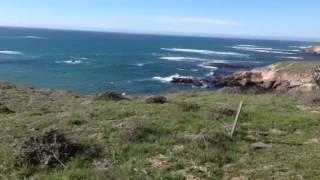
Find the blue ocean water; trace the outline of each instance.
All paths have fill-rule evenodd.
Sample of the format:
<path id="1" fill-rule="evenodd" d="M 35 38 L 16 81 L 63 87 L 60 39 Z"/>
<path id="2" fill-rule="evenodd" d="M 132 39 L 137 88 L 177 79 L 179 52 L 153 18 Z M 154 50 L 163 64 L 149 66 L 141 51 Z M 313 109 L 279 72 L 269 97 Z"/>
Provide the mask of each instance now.
<path id="1" fill-rule="evenodd" d="M 301 61 L 317 59 L 302 52 L 302 48 L 315 44 L 311 42 L 236 39 L 218 38 L 188 37 L 110 33 L 51 30 L 16 28 L 0 28 L 0 80 L 13 82 L 17 84 L 45 88 L 64 89 L 73 90 L 85 94 L 93 94 L 106 91 L 117 91 L 133 95 L 150 94 L 161 94 L 183 90 L 198 91 L 215 89 L 212 87 L 206 87 L 198 88 L 187 85 L 179 85 L 168 83 L 172 78 L 182 76 L 202 78 L 230 73 L 239 70 L 246 70 L 285 60 L 294 60 Z M 245 68 L 217 68 L 205 66 L 209 62 L 238 63 L 245 65 Z"/>

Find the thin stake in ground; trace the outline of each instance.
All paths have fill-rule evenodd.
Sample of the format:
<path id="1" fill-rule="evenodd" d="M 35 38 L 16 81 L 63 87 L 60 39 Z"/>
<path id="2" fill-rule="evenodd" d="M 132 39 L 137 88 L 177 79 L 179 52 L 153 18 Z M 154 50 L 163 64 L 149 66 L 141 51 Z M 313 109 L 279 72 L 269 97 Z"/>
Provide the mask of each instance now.
<path id="1" fill-rule="evenodd" d="M 235 130 L 237 126 L 239 117 L 242 109 L 243 103 L 243 101 L 241 101 L 238 109 L 236 117 L 234 122 L 230 136 L 233 137 Z"/>

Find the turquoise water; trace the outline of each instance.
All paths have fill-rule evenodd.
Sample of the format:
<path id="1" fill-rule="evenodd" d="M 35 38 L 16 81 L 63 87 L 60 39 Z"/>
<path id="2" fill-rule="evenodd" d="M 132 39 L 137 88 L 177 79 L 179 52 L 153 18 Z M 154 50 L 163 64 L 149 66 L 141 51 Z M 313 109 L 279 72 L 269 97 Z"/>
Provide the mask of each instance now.
<path id="1" fill-rule="evenodd" d="M 291 59 L 302 61 L 315 59 L 316 58 L 302 53 L 301 48 L 315 44 L 311 42 L 256 40 L 213 38 L 185 37 L 146 35 L 88 32 L 9 28 L 0 28 L 0 80 L 13 82 L 18 84 L 43 88 L 68 89 L 87 94 L 92 94 L 111 90 L 131 94 L 159 94 L 183 90 L 197 91 L 215 89 L 211 86 L 198 88 L 187 85 L 177 85 L 168 83 L 172 77 L 186 76 L 204 79 L 210 76 L 216 76 L 233 72 L 239 70 L 244 70 L 266 65 L 276 62 Z M 229 68 L 210 68 L 204 65 L 209 62 L 238 63 L 247 66 L 241 69 Z"/>

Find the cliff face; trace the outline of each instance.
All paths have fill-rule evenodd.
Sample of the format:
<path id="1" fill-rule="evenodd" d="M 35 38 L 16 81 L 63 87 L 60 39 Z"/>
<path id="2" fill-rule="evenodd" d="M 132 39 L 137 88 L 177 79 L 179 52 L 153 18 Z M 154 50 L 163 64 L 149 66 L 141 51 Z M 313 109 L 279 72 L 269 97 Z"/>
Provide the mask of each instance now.
<path id="1" fill-rule="evenodd" d="M 303 51 L 305 51 L 305 53 L 317 55 L 320 55 L 320 46 L 315 46 L 307 48 Z"/>
<path id="2" fill-rule="evenodd" d="M 255 69 L 251 71 L 234 73 L 233 75 L 216 78 L 214 83 L 219 86 L 224 87 L 236 87 L 240 88 L 249 89 L 255 88 L 260 91 L 270 91 L 293 92 L 291 91 L 308 92 L 313 91 L 319 88 L 316 82 L 316 68 L 320 66 L 320 62 L 281 62 L 263 68 Z"/>

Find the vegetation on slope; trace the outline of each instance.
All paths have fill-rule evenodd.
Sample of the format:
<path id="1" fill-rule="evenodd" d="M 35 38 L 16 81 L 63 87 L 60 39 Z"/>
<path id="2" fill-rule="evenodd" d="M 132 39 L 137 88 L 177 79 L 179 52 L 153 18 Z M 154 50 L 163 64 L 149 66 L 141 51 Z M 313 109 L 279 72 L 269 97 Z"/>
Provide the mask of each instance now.
<path id="1" fill-rule="evenodd" d="M 20 88 L 7 84 L 1 84 L 0 98 L 1 102 L 0 121 L 0 179 L 20 179 L 24 178 L 37 179 L 233 179 L 320 179 L 320 173 L 320 117 L 319 112 L 320 96 L 316 94 L 310 94 L 302 97 L 266 94 L 262 95 L 237 95 L 218 93 L 180 93 L 167 95 L 168 102 L 154 103 L 144 97 L 132 97 L 128 100 L 113 101 L 107 98 L 100 99 L 93 96 L 82 96 L 62 91 L 40 90 L 29 88 Z M 31 152 L 45 152 L 44 159 L 49 155 L 49 160 L 32 163 L 24 162 L 21 156 L 32 138 L 32 143 L 39 142 L 39 148 Z M 52 154 L 69 152 L 59 150 L 60 146 L 68 145 L 69 141 L 80 146 L 80 150 L 68 158 L 59 159 L 62 155 L 52 161 Z M 235 137 L 231 139 L 228 134 L 232 125 L 237 107 L 242 99 L 245 103 Z M 52 141 L 51 133 L 56 131 L 63 132 L 63 141 Z M 50 155 L 52 149 L 56 151 Z"/>

